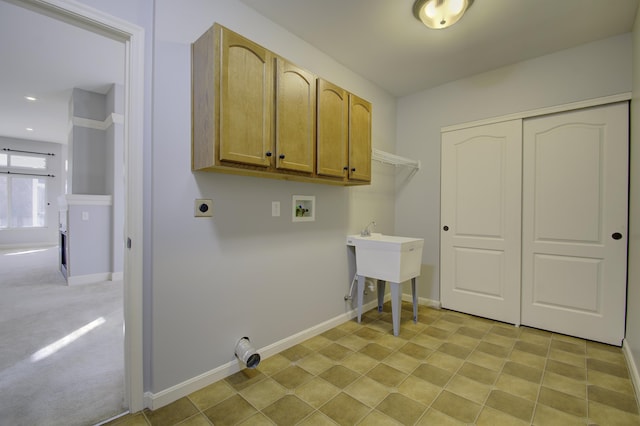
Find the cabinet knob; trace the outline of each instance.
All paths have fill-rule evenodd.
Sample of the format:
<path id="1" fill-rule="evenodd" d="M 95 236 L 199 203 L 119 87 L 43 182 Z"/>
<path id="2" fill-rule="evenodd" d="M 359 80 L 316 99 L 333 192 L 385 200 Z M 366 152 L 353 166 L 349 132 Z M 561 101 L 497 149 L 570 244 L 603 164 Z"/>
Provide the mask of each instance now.
<path id="1" fill-rule="evenodd" d="M 273 154 L 269 151 L 267 151 L 265 155 L 268 157 L 271 157 L 272 155 Z"/>
<path id="2" fill-rule="evenodd" d="M 354 172 L 356 171 L 356 168 L 352 168 L 351 171 Z"/>
<path id="3" fill-rule="evenodd" d="M 618 232 L 616 232 L 612 234 L 612 238 L 615 240 L 620 240 L 622 238 L 622 234 Z"/>
<path id="4" fill-rule="evenodd" d="M 345 171 L 348 171 L 349 170 L 348 166 L 347 166 L 343 167 L 344 172 Z"/>
<path id="5" fill-rule="evenodd" d="M 284 159 L 285 157 L 285 155 L 284 154 L 280 154 L 279 157 L 280 159 Z"/>

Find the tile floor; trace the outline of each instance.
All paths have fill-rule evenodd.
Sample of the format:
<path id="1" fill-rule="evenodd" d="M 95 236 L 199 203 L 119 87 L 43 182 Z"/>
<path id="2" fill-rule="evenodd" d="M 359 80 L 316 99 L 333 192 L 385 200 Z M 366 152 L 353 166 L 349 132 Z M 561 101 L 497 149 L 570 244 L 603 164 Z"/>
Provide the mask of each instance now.
<path id="1" fill-rule="evenodd" d="M 411 321 L 411 305 L 404 303 L 400 337 L 392 336 L 390 308 L 387 303 L 382 313 L 373 310 L 366 313 L 361 324 L 352 320 L 264 360 L 253 370 L 243 370 L 158 410 L 139 413 L 115 420 L 111 425 L 336 425 L 465 425 L 640 425 L 640 416 L 623 354 L 619 348 L 525 327 L 516 327 L 447 310 L 437 310 L 421 306 L 417 324 Z"/>

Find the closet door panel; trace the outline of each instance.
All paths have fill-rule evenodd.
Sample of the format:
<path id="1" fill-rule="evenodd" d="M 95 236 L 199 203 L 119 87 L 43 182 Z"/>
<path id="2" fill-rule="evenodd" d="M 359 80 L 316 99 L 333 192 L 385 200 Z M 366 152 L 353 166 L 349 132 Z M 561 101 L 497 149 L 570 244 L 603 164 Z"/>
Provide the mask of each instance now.
<path id="1" fill-rule="evenodd" d="M 441 249 L 441 300 L 443 307 L 515 324 L 519 323 L 520 286 L 521 176 L 521 120 L 506 122 L 442 133 Z"/>
<path id="2" fill-rule="evenodd" d="M 624 333 L 624 314 L 626 287 L 627 208 L 628 186 L 628 106 L 623 103 L 525 120 L 523 130 L 523 201 L 522 324 L 620 346 Z"/>

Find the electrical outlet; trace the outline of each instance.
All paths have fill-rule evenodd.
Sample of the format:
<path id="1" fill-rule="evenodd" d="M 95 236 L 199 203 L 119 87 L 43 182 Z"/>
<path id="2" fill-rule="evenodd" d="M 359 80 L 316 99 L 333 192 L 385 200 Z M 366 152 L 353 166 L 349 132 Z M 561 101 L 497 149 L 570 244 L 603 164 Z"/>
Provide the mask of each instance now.
<path id="1" fill-rule="evenodd" d="M 213 213 L 213 201 L 210 199 L 195 199 L 195 210 L 194 217 L 212 217 Z"/>

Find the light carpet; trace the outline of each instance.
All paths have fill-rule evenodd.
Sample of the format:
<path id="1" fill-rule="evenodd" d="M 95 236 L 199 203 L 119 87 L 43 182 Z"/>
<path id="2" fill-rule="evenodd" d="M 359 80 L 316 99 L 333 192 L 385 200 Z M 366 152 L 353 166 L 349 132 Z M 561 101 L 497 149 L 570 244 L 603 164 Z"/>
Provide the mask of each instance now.
<path id="1" fill-rule="evenodd" d="M 86 285 L 68 286 L 58 269 L 58 247 L 31 249 L 0 250 L 0 425 L 24 426 L 55 425 L 78 426 L 92 425 L 125 411 L 124 399 L 123 288 L 122 281 L 109 281 Z"/>

